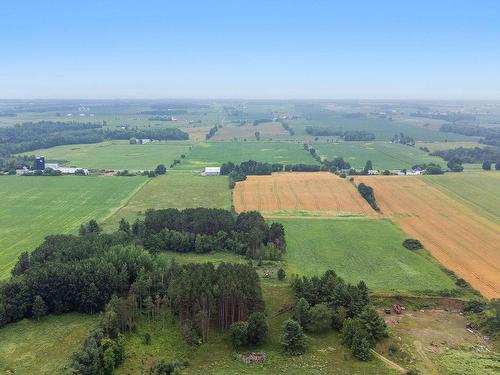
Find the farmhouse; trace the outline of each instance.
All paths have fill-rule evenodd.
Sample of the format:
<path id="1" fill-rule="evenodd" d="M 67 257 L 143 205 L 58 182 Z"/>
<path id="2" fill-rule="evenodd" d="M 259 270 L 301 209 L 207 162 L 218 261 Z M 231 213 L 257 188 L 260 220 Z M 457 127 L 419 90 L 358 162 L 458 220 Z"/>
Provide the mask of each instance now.
<path id="1" fill-rule="evenodd" d="M 220 174 L 220 167 L 205 167 L 204 171 L 200 174 L 203 176 L 219 176 Z"/>
<path id="2" fill-rule="evenodd" d="M 379 175 L 379 171 L 377 170 L 368 170 L 368 175 Z"/>

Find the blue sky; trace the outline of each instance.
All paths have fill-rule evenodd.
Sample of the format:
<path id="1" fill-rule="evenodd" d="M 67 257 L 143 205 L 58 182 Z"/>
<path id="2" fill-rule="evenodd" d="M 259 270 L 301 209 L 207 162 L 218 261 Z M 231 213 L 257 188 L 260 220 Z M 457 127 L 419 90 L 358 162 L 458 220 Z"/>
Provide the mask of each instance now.
<path id="1" fill-rule="evenodd" d="M 45 1 L 4 0 L 0 6 L 0 98 L 317 98 L 348 99 L 353 98 L 388 99 L 500 99 L 500 1 L 313 1 L 129 1 L 125 0 Z"/>

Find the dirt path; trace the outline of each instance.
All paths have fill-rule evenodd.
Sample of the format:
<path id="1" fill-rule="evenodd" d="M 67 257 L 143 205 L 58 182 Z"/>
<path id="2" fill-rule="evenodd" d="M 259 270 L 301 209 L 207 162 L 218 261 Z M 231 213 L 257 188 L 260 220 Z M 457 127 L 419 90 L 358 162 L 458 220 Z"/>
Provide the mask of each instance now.
<path id="1" fill-rule="evenodd" d="M 413 343 L 415 347 L 416 351 L 421 358 L 426 369 L 426 374 L 433 375 L 439 375 L 439 373 L 433 362 L 431 361 L 424 350 L 422 342 L 418 340 L 414 340 Z"/>
<path id="2" fill-rule="evenodd" d="M 406 373 L 406 369 L 405 369 L 396 363 L 390 360 L 372 349 L 370 349 L 373 355 L 385 363 L 390 367 L 399 371 L 402 373 Z"/>

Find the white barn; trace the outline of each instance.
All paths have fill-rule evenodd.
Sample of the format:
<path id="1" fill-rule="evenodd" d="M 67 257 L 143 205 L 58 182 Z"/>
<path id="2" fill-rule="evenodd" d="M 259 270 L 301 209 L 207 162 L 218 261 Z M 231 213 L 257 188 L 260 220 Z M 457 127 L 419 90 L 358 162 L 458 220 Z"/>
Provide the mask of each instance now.
<path id="1" fill-rule="evenodd" d="M 205 167 L 204 171 L 200 174 L 203 176 L 219 176 L 220 174 L 220 167 Z"/>

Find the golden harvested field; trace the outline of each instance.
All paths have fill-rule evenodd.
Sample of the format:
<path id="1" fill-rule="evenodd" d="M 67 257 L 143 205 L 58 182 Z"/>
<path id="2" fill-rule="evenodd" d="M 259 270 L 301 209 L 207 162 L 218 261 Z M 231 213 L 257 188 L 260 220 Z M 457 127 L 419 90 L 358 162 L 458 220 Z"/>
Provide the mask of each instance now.
<path id="1" fill-rule="evenodd" d="M 408 235 L 421 241 L 424 245 L 441 264 L 469 282 L 476 289 L 488 298 L 500 298 L 500 225 L 480 215 L 469 207 L 457 201 L 451 196 L 426 183 L 424 179 L 416 177 L 404 177 L 378 176 L 376 177 L 355 177 L 356 183 L 364 182 L 373 188 L 377 202 L 383 214 L 387 215 L 397 222 Z"/>
<path id="2" fill-rule="evenodd" d="M 331 211 L 369 215 L 373 215 L 374 211 L 347 180 L 338 177 L 328 172 L 298 172 L 290 173 L 285 172 L 281 173 L 275 173 L 270 176 L 248 176 L 246 181 L 237 183 L 233 194 L 234 205 L 237 212 L 254 210 L 263 211 Z"/>

